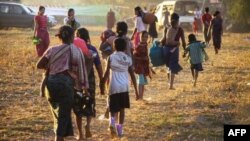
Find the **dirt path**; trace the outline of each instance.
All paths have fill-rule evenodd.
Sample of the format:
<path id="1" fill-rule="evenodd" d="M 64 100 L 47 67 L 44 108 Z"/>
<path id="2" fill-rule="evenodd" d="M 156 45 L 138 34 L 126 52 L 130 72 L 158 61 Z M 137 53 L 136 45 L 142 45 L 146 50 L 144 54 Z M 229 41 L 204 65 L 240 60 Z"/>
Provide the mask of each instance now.
<path id="1" fill-rule="evenodd" d="M 132 88 L 130 93 L 131 103 L 131 109 L 126 111 L 126 118 L 124 128 L 124 137 L 120 140 L 139 141 L 160 141 L 167 140 L 180 141 L 187 140 L 198 141 L 202 140 L 211 141 L 223 140 L 223 124 L 237 123 L 250 124 L 249 114 L 250 102 L 250 88 L 246 85 L 250 80 L 250 61 L 249 57 L 250 49 L 250 44 L 248 41 L 240 40 L 244 35 L 225 35 L 223 47 L 219 55 L 215 56 L 212 47 L 207 49 L 210 60 L 204 64 L 204 70 L 198 79 L 198 83 L 196 88 L 192 88 L 191 77 L 188 63 L 181 59 L 181 63 L 184 69 L 176 78 L 175 85 L 176 90 L 168 90 L 166 67 L 155 68 L 156 74 L 146 87 L 145 96 L 146 101 L 135 101 L 134 94 Z M 52 128 L 53 124 L 47 101 L 38 97 L 38 89 L 41 76 L 41 72 L 35 71 L 34 67 L 36 59 L 34 59 L 34 48 L 29 42 L 29 36 L 19 33 L 14 36 L 18 39 L 7 46 L 7 41 L 1 39 L 0 74 L 0 140 L 27 140 L 34 141 L 41 140 L 45 141 L 49 140 L 53 140 L 53 133 Z M 91 128 L 93 136 L 89 141 L 105 141 L 110 140 L 107 121 L 101 121 L 97 118 L 93 120 L 92 128 Z M 97 96 L 97 116 L 104 113 L 106 105 L 105 97 Z M 13 33 L 11 32 L 7 34 L 0 32 L 1 38 L 9 38 Z M 96 45 L 97 36 L 92 39 Z M 57 42 L 54 38 L 52 43 Z M 72 137 L 67 140 L 74 140 Z"/>

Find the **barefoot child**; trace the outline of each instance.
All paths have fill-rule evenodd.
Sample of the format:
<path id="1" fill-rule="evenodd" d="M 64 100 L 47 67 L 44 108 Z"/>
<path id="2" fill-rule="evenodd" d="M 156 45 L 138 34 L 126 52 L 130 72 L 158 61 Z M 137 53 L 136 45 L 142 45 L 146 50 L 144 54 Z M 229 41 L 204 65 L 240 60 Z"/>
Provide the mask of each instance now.
<path id="1" fill-rule="evenodd" d="M 182 69 L 181 65 L 179 63 L 179 51 L 180 41 L 178 40 L 181 40 L 183 49 L 185 50 L 186 42 L 185 43 L 184 31 L 179 25 L 179 15 L 175 13 L 174 12 L 171 16 L 171 25 L 167 30 L 165 27 L 164 36 L 162 40 L 162 45 L 165 45 L 164 52 L 166 63 L 166 65 L 170 74 L 168 74 L 169 80 L 170 78 L 170 83 L 169 88 L 170 90 L 174 90 L 174 86 L 173 88 L 174 83 L 175 75 L 179 73 Z"/>
<path id="2" fill-rule="evenodd" d="M 117 22 L 116 26 L 116 30 L 117 36 L 115 38 L 123 38 L 126 42 L 126 47 L 125 54 L 126 54 L 132 58 L 132 62 L 133 60 L 133 44 L 130 39 L 128 36 L 127 38 L 128 26 L 125 22 L 121 21 L 119 22 Z M 134 88 L 136 97 L 136 100 L 138 100 L 138 95 L 137 84 L 135 83 L 133 83 Z M 109 110 L 107 106 L 107 109 L 105 113 L 105 118 L 109 119 Z M 136 79 L 135 76 L 134 72 L 130 71 L 132 72 L 129 72 L 129 73 L 131 77 L 133 79 L 131 80 Z M 108 40 L 111 40 L 108 42 L 113 43 L 114 38 L 111 36 Z M 111 37 L 112 39 L 110 39 Z M 134 82 L 133 80 L 132 82 Z"/>
<path id="3" fill-rule="evenodd" d="M 203 71 L 202 63 L 204 59 L 204 52 L 205 54 L 204 48 L 206 47 L 205 43 L 200 42 L 196 40 L 196 38 L 194 34 L 190 34 L 188 37 L 189 41 L 189 44 L 185 50 L 184 57 L 189 52 L 190 61 L 191 65 L 191 71 L 193 79 L 193 85 L 195 88 L 197 80 L 199 71 Z"/>
<path id="4" fill-rule="evenodd" d="M 125 115 L 125 108 L 130 108 L 129 93 L 129 72 L 133 72 L 132 67 L 132 59 L 126 53 L 125 55 L 126 46 L 126 42 L 125 40 L 121 38 L 117 38 L 114 42 L 114 46 L 116 51 L 112 54 L 110 56 L 108 60 L 108 63 L 106 71 L 102 80 L 102 89 L 105 89 L 104 85 L 110 75 L 109 95 L 109 99 L 110 119 L 110 126 L 111 136 L 114 137 L 117 135 L 120 136 L 118 137 L 122 136 L 122 131 Z M 135 80 L 132 76 L 132 80 L 135 84 L 136 82 L 136 78 Z M 119 118 L 117 123 L 115 117 L 119 117 Z"/>
<path id="5" fill-rule="evenodd" d="M 147 31 L 143 31 L 141 35 L 141 40 L 137 47 L 135 47 L 134 54 L 134 70 L 137 75 L 138 73 L 138 79 L 139 95 L 139 99 L 143 100 L 144 90 L 144 85 L 146 85 L 148 84 L 147 79 L 146 77 L 150 75 L 149 62 L 148 49 L 147 47 L 148 33 Z"/>
<path id="6" fill-rule="evenodd" d="M 193 30 L 193 32 L 197 37 L 198 35 L 198 29 L 199 31 L 198 26 L 198 20 L 195 16 L 194 19 L 192 26 Z"/>
<path id="7" fill-rule="evenodd" d="M 84 138 L 83 134 L 82 125 L 82 117 L 84 116 L 86 117 L 85 134 L 86 139 L 92 137 L 91 128 L 91 124 L 92 120 L 96 115 L 96 109 L 95 111 L 96 102 L 95 98 L 96 92 L 96 76 L 97 78 L 96 74 L 95 76 L 94 65 L 97 72 L 99 79 L 101 80 L 103 76 L 103 71 L 99 55 L 97 50 L 96 47 L 92 46 L 90 37 L 89 32 L 86 28 L 79 28 L 76 33 L 78 40 L 83 40 L 86 44 L 86 48 L 90 54 L 92 59 L 93 59 L 92 63 L 87 63 L 91 61 L 89 60 L 86 59 L 85 65 L 86 63 L 87 71 L 89 68 L 88 78 L 89 86 L 88 90 L 90 99 L 88 104 L 84 105 L 85 109 L 81 114 L 75 112 L 76 118 L 77 127 L 78 131 L 78 135 L 77 139 L 80 140 L 81 140 Z M 81 47 L 79 46 L 78 46 L 79 48 Z M 83 52 L 85 55 L 84 51 Z M 84 103 L 83 101 L 82 104 Z"/>

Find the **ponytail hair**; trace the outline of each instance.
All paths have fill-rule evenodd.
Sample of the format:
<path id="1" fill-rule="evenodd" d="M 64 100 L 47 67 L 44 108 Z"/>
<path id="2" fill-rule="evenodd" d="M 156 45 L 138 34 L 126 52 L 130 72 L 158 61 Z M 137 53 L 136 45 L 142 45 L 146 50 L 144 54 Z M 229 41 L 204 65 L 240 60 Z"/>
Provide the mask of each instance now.
<path id="1" fill-rule="evenodd" d="M 127 34 L 128 30 L 128 25 L 125 23 L 127 22 L 121 21 L 117 23 L 116 26 L 116 31 L 118 35 L 118 37 L 121 37 Z"/>
<path id="2" fill-rule="evenodd" d="M 82 39 L 87 43 L 90 44 L 91 43 L 90 40 L 89 31 L 85 28 L 80 28 L 77 30 L 77 34 L 76 32 L 77 37 L 81 38 Z"/>

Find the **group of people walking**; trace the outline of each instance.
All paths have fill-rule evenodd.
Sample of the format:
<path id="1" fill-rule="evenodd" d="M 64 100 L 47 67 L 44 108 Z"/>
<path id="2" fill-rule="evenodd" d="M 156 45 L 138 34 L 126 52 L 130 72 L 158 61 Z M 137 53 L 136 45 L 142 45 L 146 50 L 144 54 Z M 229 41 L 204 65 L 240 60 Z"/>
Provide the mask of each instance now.
<path id="1" fill-rule="evenodd" d="M 135 91 L 135 96 L 136 100 L 143 100 L 144 92 L 144 88 L 148 83 L 148 78 L 151 78 L 154 72 L 151 68 L 148 47 L 148 42 L 149 34 L 146 30 L 143 13 L 140 7 L 135 7 L 135 28 L 131 38 L 127 36 L 128 30 L 128 25 L 122 21 L 116 22 L 116 34 L 112 30 L 112 25 L 108 24 L 108 28 L 102 34 L 102 44 L 109 43 L 113 52 L 109 54 L 102 53 L 107 63 L 105 72 L 102 67 L 101 58 L 97 50 L 91 43 L 91 39 L 88 29 L 81 27 L 74 16 L 74 9 L 69 9 L 68 14 L 64 21 L 64 25 L 59 28 L 59 32 L 56 35 L 62 44 L 48 48 L 49 44 L 49 35 L 46 26 L 46 17 L 44 14 L 45 9 L 42 5 L 39 9 L 38 15 L 35 18 L 35 29 L 34 36 L 41 38 L 41 43 L 36 46 L 37 54 L 40 58 L 37 64 L 37 68 L 47 70 L 42 83 L 41 88 L 42 96 L 45 95 L 50 105 L 54 121 L 55 141 L 61 141 L 68 136 L 73 136 L 73 129 L 71 115 L 72 108 L 76 116 L 76 123 L 78 131 L 78 140 L 82 140 L 84 136 L 82 128 L 82 118 L 84 115 L 87 119 L 85 127 L 85 137 L 88 138 L 92 137 L 91 128 L 91 119 L 96 116 L 95 106 L 96 102 L 95 99 L 96 83 L 94 71 L 94 65 L 96 69 L 100 80 L 100 94 L 108 93 L 107 108 L 109 115 L 110 132 L 112 137 L 116 136 L 121 137 L 123 134 L 123 130 L 125 115 L 125 109 L 130 108 L 129 87 L 129 75 L 133 84 Z M 198 72 L 203 70 L 202 65 L 205 53 L 204 48 L 206 44 L 196 40 L 195 34 L 188 35 L 189 43 L 186 48 L 184 35 L 184 31 L 179 25 L 179 15 L 173 12 L 169 25 L 164 31 L 164 35 L 161 41 L 161 45 L 164 46 L 166 65 L 169 69 L 169 89 L 174 89 L 174 81 L 175 75 L 182 70 L 179 60 L 179 53 L 180 39 L 185 52 L 184 56 L 189 53 L 192 73 L 195 87 L 198 75 Z M 214 32 L 218 32 L 216 26 L 220 22 L 214 18 L 211 23 Z M 216 38 L 216 46 L 222 40 Z M 46 86 L 47 92 L 43 92 Z M 83 104 L 85 104 L 85 108 L 83 110 Z M 105 89 L 108 84 L 108 90 Z"/>
<path id="2" fill-rule="evenodd" d="M 196 9 L 194 18 L 193 27 L 193 33 L 196 35 L 198 35 L 198 30 L 202 28 L 203 29 L 203 33 L 204 39 L 207 44 L 209 44 L 212 35 L 212 37 L 214 47 L 215 53 L 218 54 L 218 51 L 221 47 L 221 39 L 223 32 L 223 21 L 221 15 L 222 14 L 218 11 L 215 11 L 213 15 L 213 18 L 212 16 L 209 12 L 209 7 L 206 7 L 203 15 L 199 8 Z M 212 34 L 211 32 L 212 30 Z"/>

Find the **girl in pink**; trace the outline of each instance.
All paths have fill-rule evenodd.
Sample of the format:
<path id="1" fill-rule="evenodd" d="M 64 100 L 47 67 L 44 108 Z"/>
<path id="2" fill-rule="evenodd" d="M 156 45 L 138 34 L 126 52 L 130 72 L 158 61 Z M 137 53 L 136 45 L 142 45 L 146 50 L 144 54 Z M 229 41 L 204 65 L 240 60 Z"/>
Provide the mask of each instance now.
<path id="1" fill-rule="evenodd" d="M 81 49 L 82 53 L 86 56 L 90 57 L 90 53 L 89 50 L 85 41 L 77 36 L 76 39 L 75 37 L 73 42 L 75 46 Z"/>
<path id="2" fill-rule="evenodd" d="M 195 16 L 194 19 L 192 26 L 193 30 L 193 32 L 197 37 L 198 35 L 198 29 L 199 31 L 198 26 L 198 20 Z"/>
<path id="3" fill-rule="evenodd" d="M 47 17 L 48 16 L 44 15 L 45 11 L 45 7 L 44 6 L 40 6 L 39 9 L 38 15 L 35 16 L 34 21 L 35 25 L 34 28 L 34 37 L 36 37 L 40 39 L 40 43 L 36 45 L 36 48 L 38 57 L 41 57 L 45 51 L 46 51 L 48 47 L 50 42 L 48 30 L 47 32 Z"/>

